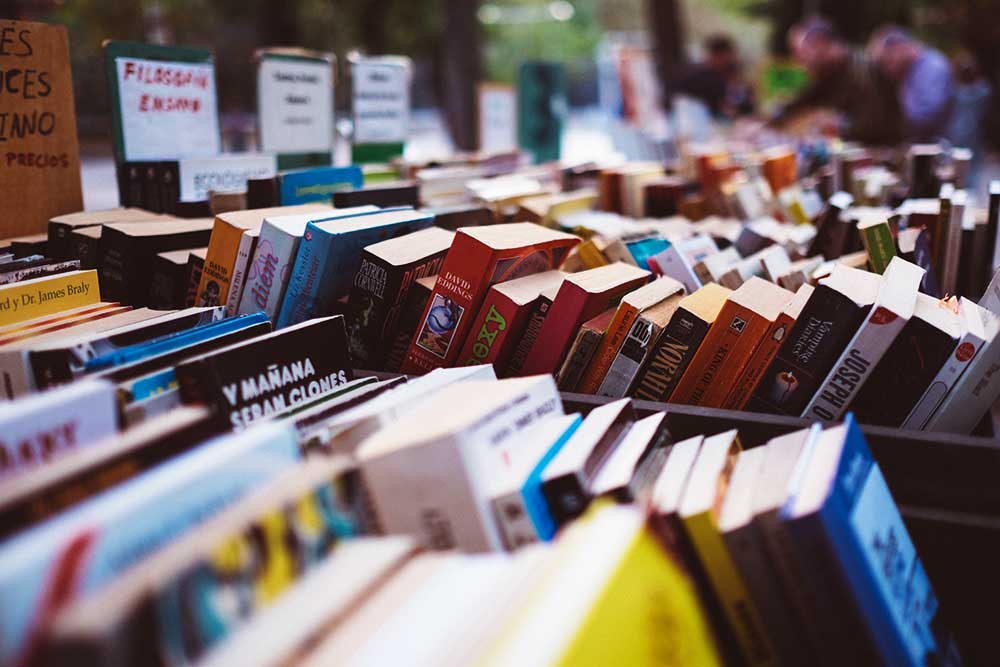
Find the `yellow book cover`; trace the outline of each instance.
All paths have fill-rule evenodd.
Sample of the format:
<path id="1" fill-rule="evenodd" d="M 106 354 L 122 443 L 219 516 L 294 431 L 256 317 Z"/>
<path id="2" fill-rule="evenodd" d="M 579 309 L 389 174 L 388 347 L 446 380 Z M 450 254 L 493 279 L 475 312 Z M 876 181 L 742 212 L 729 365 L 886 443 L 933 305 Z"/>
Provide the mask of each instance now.
<path id="1" fill-rule="evenodd" d="M 0 286 L 0 326 L 5 326 L 60 312 L 98 303 L 100 299 L 97 270 L 76 271 Z"/>
<path id="2" fill-rule="evenodd" d="M 586 269 L 592 269 L 607 265 L 609 263 L 597 246 L 593 239 L 589 239 L 578 245 L 578 254 Z"/>

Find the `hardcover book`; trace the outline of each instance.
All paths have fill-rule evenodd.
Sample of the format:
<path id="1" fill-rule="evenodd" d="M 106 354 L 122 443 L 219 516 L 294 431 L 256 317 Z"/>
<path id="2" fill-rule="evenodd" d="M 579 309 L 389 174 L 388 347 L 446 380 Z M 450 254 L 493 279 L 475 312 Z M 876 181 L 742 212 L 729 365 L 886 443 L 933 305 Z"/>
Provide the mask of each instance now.
<path id="1" fill-rule="evenodd" d="M 313 320 L 184 361 L 175 368 L 184 403 L 203 403 L 212 407 L 220 418 L 234 428 L 243 428 L 253 422 L 320 395 L 353 379 L 353 373 L 348 352 L 343 316 L 335 316 Z"/>
<path id="2" fill-rule="evenodd" d="M 616 262 L 607 266 L 589 270 L 567 276 L 563 282 L 542 325 L 534 345 L 527 356 L 522 372 L 526 374 L 550 373 L 559 368 L 577 330 L 586 321 L 618 303 L 627 294 L 645 284 L 651 276 L 650 272 L 631 265 Z"/>
<path id="3" fill-rule="evenodd" d="M 817 391 L 833 366 L 867 315 L 877 296 L 881 279 L 875 274 L 837 264 L 830 276 L 821 279 L 812 295 L 755 388 L 746 406 L 746 410 L 799 416 Z"/>
<path id="4" fill-rule="evenodd" d="M 0 326 L 5 326 L 100 302 L 97 271 L 90 271 L 75 271 L 48 276 L 0 286 Z"/>
<path id="5" fill-rule="evenodd" d="M 356 366 L 360 368 L 382 369 L 390 349 L 390 344 L 395 338 L 400 316 L 408 293 L 415 280 L 437 274 L 454 238 L 454 233 L 434 227 L 422 230 L 369 245 L 362 252 L 361 263 L 348 298 L 347 319 L 349 351 Z"/>
<path id="6" fill-rule="evenodd" d="M 573 392 L 587 368 L 618 309 L 614 308 L 609 309 L 582 324 L 568 352 L 564 361 L 556 375 L 557 383 L 561 391 Z"/>
<path id="7" fill-rule="evenodd" d="M 361 263 L 362 250 L 365 246 L 432 226 L 434 218 L 426 213 L 403 208 L 356 216 L 345 220 L 336 217 L 336 211 L 330 216 L 320 216 L 308 223 L 297 253 L 277 322 L 279 329 L 311 318 L 335 314 L 338 300 L 347 296 Z"/>
<path id="8" fill-rule="evenodd" d="M 513 223 L 459 230 L 442 267 L 438 280 L 402 367 L 404 373 L 422 373 L 438 367 L 455 365 L 466 338 L 474 325 L 472 321 L 492 285 L 534 273 L 555 269 L 560 266 L 568 253 L 580 241 L 576 236 L 548 229 L 532 223 Z M 534 373 L 527 364 L 525 374 Z"/>
<path id="9" fill-rule="evenodd" d="M 802 416 L 825 421 L 838 420 L 853 402 L 876 366 L 913 314 L 923 269 L 900 258 L 893 258 L 882 277 L 878 293 L 870 314 L 853 336 L 812 399 L 803 410 Z"/>
<path id="10" fill-rule="evenodd" d="M 506 377 L 508 364 L 522 338 L 536 304 L 543 291 L 559 288 L 566 274 L 558 270 L 551 270 L 492 285 L 475 318 L 471 329 L 458 359 L 460 365 L 492 364 L 500 377 Z"/>
<path id="11" fill-rule="evenodd" d="M 656 341 L 645 366 L 639 371 L 632 394 L 636 398 L 661 402 L 667 401 L 687 369 L 710 329 L 716 321 L 732 291 L 715 283 L 709 283 L 681 300 L 676 311 Z"/>

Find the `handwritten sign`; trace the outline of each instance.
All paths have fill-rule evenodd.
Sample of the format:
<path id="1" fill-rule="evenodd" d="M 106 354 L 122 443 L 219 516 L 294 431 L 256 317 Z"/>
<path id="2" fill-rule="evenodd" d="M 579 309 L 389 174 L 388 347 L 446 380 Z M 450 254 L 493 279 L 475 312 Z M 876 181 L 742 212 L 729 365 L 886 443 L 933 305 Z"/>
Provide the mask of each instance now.
<path id="1" fill-rule="evenodd" d="M 261 150 L 284 154 L 330 152 L 333 146 L 334 91 L 332 54 L 318 54 L 313 57 L 284 55 L 280 52 L 265 52 L 260 53 L 258 72 L 258 113 Z"/>
<path id="2" fill-rule="evenodd" d="M 0 20 L 0 164 L 0 236 L 11 237 L 44 232 L 50 218 L 83 209 L 78 145 L 67 32 L 64 27 L 39 23 Z"/>
<path id="3" fill-rule="evenodd" d="M 481 151 L 490 152 L 503 152 L 517 149 L 517 101 L 515 89 L 510 85 L 483 83 L 478 87 L 479 115 L 479 146 Z"/>
<path id="4" fill-rule="evenodd" d="M 410 95 L 411 67 L 408 58 L 391 57 L 359 58 L 352 63 L 354 134 L 354 144 L 388 144 L 405 142 L 408 132 L 410 109 Z"/>

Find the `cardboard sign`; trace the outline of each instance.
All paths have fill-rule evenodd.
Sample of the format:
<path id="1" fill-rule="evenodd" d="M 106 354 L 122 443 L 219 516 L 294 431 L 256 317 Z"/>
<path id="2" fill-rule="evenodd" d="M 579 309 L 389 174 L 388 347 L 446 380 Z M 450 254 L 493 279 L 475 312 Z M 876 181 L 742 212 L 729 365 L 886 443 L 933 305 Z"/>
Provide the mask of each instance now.
<path id="1" fill-rule="evenodd" d="M 514 88 L 508 85 L 489 83 L 482 83 L 478 90 L 479 112 L 479 147 L 482 152 L 503 152 L 517 149 L 517 98 Z"/>
<path id="2" fill-rule="evenodd" d="M 330 153 L 333 147 L 334 94 L 334 54 L 325 54 L 295 49 L 276 49 L 258 52 L 258 113 L 261 150 L 281 154 L 310 153 Z"/>
<path id="3" fill-rule="evenodd" d="M 386 56 L 375 58 L 359 58 L 352 62 L 354 144 L 390 144 L 403 143 L 407 139 L 410 111 L 410 96 L 411 66 L 408 58 Z"/>
<path id="4" fill-rule="evenodd" d="M 0 137 L 0 237 L 11 237 L 46 231 L 49 219 L 63 214 L 83 209 L 79 154 L 67 31 L 63 26 L 52 26 L 40 23 L 0 20 Z"/>
<path id="5" fill-rule="evenodd" d="M 130 161 L 168 160 L 218 155 L 221 151 L 214 64 L 208 51 L 110 41 L 105 47 L 112 95 L 116 147 L 119 160 Z"/>

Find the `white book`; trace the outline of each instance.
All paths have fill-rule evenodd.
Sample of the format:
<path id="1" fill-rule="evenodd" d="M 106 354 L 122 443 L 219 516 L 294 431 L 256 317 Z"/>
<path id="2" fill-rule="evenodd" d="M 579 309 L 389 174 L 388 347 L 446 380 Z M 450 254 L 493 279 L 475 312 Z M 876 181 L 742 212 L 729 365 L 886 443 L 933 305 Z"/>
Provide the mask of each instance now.
<path id="1" fill-rule="evenodd" d="M 456 548 L 468 552 L 498 551 L 503 548 L 502 538 L 493 518 L 487 492 L 490 463 L 505 450 L 519 443 L 525 430 L 547 415 L 563 415 L 561 400 L 552 375 L 455 384 L 441 390 L 418 410 L 381 429 L 359 446 L 357 452 L 361 472 L 383 530 L 388 534 L 407 534 L 416 537 L 427 547 L 441 549 Z"/>
<path id="2" fill-rule="evenodd" d="M 979 305 L 1000 317 L 1000 270 L 996 270 L 991 280 L 979 302 Z"/>
<path id="3" fill-rule="evenodd" d="M 225 315 L 230 317 L 236 314 L 242 297 L 250 260 L 259 236 L 260 229 L 251 229 L 243 231 L 233 268 L 232 279 L 225 306 Z"/>
<path id="4" fill-rule="evenodd" d="M 265 312 L 272 322 L 276 321 L 287 286 L 290 274 L 295 262 L 299 244 L 308 223 L 321 216 L 311 213 L 266 217 L 262 223 L 256 245 L 252 254 L 252 260 L 248 263 L 244 287 L 235 313 L 243 315 L 260 311 Z M 324 220 L 372 213 L 380 209 L 375 206 L 361 206 L 322 212 Z"/>
<path id="5" fill-rule="evenodd" d="M 275 177 L 277 173 L 277 163 L 276 156 L 272 154 L 234 154 L 200 158 L 186 158 L 178 161 L 178 178 L 180 202 L 195 202 L 208 200 L 211 192 L 238 192 L 246 190 L 248 179 L 259 179 Z"/>
<path id="6" fill-rule="evenodd" d="M 720 251 L 712 254 L 706 257 L 694 267 L 696 273 L 703 285 L 709 282 L 719 282 L 721 278 L 731 267 L 742 260 L 741 256 L 734 246 L 730 246 Z"/>
<path id="7" fill-rule="evenodd" d="M 802 417 L 824 421 L 839 420 L 847 410 L 869 376 L 913 313 L 919 288 L 924 272 L 921 267 L 894 256 L 882 277 L 878 295 L 868 316 L 847 346 L 816 393 L 803 411 Z"/>
<path id="8" fill-rule="evenodd" d="M 650 447 L 665 418 L 665 413 L 657 412 L 633 423 L 618 446 L 601 468 L 591 486 L 591 493 L 596 497 L 606 494 L 614 494 L 628 487 L 643 456 Z"/>
<path id="9" fill-rule="evenodd" d="M 114 385 L 103 381 L 89 380 L 68 385 L 15 401 L 0 404 L 0 483 L 33 470 L 49 462 L 89 446 L 117 433 L 117 403 Z"/>
<path id="10" fill-rule="evenodd" d="M 948 394 L 982 348 L 986 338 L 986 327 L 991 316 L 988 311 L 975 303 L 962 297 L 959 302 L 959 333 L 957 345 L 947 361 L 937 374 L 902 424 L 902 428 L 920 430 L 924 428 L 945 399 Z"/>
<path id="11" fill-rule="evenodd" d="M 707 235 L 701 234 L 688 239 L 674 241 L 669 247 L 652 257 L 664 275 L 676 279 L 684 285 L 688 293 L 692 293 L 702 286 L 702 282 L 694 268 L 700 262 L 710 255 L 718 252 L 717 246 L 713 239 Z"/>

